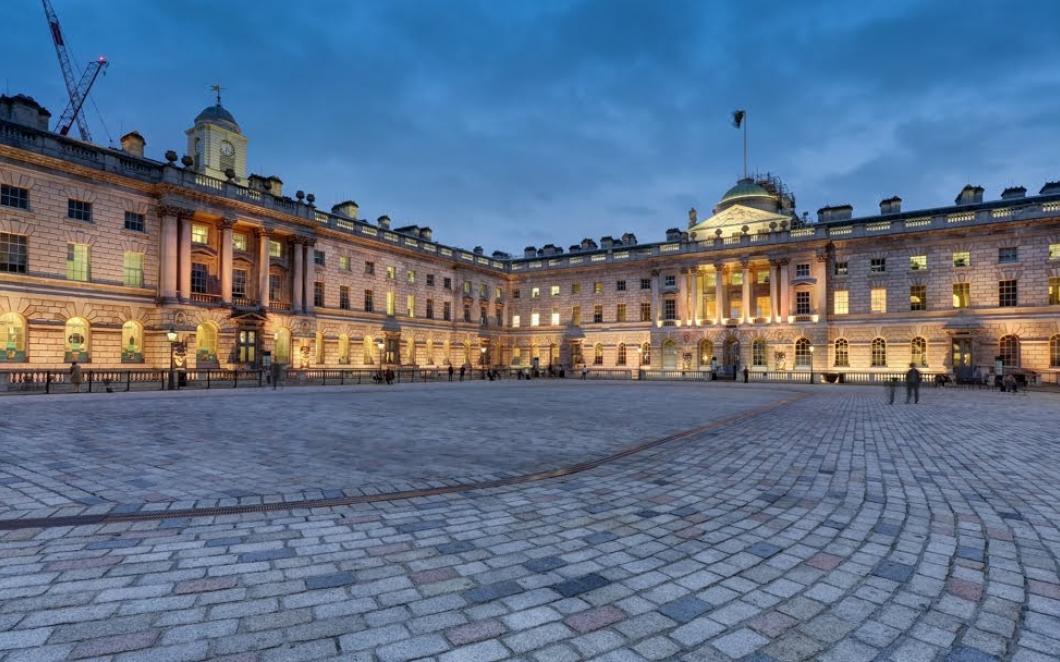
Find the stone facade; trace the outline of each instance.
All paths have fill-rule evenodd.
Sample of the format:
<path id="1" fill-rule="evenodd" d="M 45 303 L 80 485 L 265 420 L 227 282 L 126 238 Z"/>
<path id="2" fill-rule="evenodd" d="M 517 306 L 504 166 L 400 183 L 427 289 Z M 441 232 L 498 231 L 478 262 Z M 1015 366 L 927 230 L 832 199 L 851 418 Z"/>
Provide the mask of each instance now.
<path id="1" fill-rule="evenodd" d="M 967 187 L 951 207 L 902 213 L 897 197 L 883 201 L 880 216 L 853 219 L 849 206 L 822 208 L 817 224 L 794 215 L 793 199 L 776 179 L 741 180 L 703 221 L 691 210 L 687 230 L 668 229 L 665 242 L 641 244 L 630 234 L 562 249 L 529 247 L 521 257 L 462 250 L 435 243 L 428 228 L 391 228 L 387 216 L 373 224 L 357 218 L 357 205 L 347 200 L 326 213 L 317 209 L 312 195 L 284 196 L 279 177 L 245 176 L 245 140 L 231 115 L 218 105 L 201 113 L 189 135 L 238 137 L 234 168 L 218 179 L 218 155 L 160 162 L 142 158 L 143 138 L 131 133 L 123 151 L 98 147 L 46 132 L 31 99 L 4 97 L 0 136 L 0 368 L 61 368 L 74 357 L 97 368 L 168 366 L 171 330 L 186 342 L 189 367 L 257 366 L 265 353 L 294 367 L 409 365 L 581 366 L 638 370 L 735 370 L 898 371 L 914 360 L 931 372 L 993 367 L 996 356 L 1055 382 L 1060 358 L 1060 187 L 1048 185 L 1033 197 L 1011 188 L 997 201 L 982 202 L 982 189 Z"/>

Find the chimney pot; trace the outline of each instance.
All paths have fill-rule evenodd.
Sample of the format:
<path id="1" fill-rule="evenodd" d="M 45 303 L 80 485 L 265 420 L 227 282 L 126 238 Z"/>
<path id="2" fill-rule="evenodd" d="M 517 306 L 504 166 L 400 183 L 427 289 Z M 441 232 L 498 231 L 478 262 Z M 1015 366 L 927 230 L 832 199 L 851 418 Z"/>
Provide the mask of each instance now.
<path id="1" fill-rule="evenodd" d="M 121 147 L 123 151 L 134 157 L 143 158 L 144 154 L 144 149 L 146 142 L 142 135 L 136 131 L 131 131 L 120 138 Z"/>

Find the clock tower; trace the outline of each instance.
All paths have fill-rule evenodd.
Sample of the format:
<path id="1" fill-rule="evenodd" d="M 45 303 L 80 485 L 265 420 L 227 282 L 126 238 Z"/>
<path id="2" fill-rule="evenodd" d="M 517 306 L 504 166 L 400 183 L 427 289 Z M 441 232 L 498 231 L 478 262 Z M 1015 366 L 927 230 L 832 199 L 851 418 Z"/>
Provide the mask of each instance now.
<path id="1" fill-rule="evenodd" d="M 246 158 L 247 139 L 243 134 L 233 115 L 221 105 L 219 93 L 217 103 L 204 109 L 195 119 L 194 126 L 186 131 L 187 139 L 187 151 L 194 159 L 194 169 L 198 172 L 222 180 L 227 179 L 226 171 L 230 169 L 234 170 L 237 183 L 245 181 L 247 171 Z"/>

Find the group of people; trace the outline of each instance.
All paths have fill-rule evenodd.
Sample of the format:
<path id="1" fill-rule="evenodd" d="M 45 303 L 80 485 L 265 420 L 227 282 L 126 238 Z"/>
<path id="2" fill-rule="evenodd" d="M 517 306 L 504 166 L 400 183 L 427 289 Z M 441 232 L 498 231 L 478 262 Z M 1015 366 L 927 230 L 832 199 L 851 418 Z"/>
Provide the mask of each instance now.
<path id="1" fill-rule="evenodd" d="M 914 363 L 910 363 L 909 369 L 906 373 L 904 381 L 905 381 L 906 397 L 905 403 L 909 405 L 911 401 L 915 404 L 919 404 L 919 393 L 922 376 Z M 888 388 L 889 404 L 893 405 L 898 382 L 898 377 L 892 377 L 888 383 Z"/>

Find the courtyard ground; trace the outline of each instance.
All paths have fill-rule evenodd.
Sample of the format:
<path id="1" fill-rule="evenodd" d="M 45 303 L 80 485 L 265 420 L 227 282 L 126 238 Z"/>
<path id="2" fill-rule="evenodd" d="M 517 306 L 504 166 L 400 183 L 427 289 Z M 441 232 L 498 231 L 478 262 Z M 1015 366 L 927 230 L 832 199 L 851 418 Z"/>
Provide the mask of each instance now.
<path id="1" fill-rule="evenodd" d="M 1060 660 L 1060 457 L 1056 432 L 1060 401 L 1055 395 L 925 389 L 920 406 L 886 405 L 881 388 L 853 387 L 535 381 L 214 393 L 75 395 L 5 400 L 0 425 L 0 659 L 467 660 L 874 660 Z"/>

